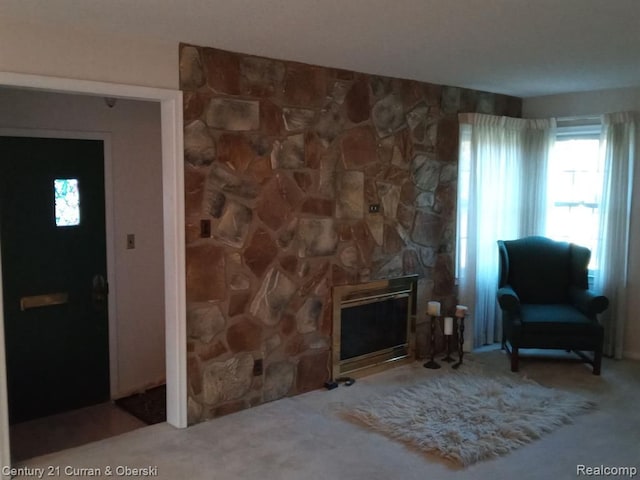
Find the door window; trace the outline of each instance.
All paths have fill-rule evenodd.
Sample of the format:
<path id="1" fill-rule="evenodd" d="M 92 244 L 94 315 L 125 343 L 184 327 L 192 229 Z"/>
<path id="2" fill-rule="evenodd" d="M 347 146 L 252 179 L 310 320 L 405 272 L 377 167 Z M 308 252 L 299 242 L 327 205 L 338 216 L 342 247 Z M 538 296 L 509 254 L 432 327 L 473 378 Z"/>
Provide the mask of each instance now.
<path id="1" fill-rule="evenodd" d="M 55 216 L 56 226 L 61 227 L 76 226 L 80 224 L 80 198 L 77 179 L 54 179 L 55 205 Z"/>

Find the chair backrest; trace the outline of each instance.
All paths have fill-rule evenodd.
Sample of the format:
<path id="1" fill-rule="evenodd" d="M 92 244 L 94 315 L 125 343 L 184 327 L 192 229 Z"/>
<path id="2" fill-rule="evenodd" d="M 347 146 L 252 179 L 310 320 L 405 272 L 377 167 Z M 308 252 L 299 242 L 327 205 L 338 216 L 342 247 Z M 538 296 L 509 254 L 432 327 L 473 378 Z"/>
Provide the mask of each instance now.
<path id="1" fill-rule="evenodd" d="M 560 242 L 538 236 L 532 236 L 516 240 L 508 241 L 498 241 L 500 257 L 500 271 L 499 286 L 510 285 L 518 295 L 522 303 L 546 304 L 567 302 L 569 298 L 569 289 L 572 285 L 582 289 L 588 288 L 587 267 L 590 257 L 590 249 L 565 242 Z"/>

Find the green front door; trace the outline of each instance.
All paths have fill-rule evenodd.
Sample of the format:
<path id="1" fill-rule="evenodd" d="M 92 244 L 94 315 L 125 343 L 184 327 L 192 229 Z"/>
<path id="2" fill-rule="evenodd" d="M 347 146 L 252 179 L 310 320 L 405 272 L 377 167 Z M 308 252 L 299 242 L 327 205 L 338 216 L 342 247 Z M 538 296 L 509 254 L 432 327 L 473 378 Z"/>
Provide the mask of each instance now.
<path id="1" fill-rule="evenodd" d="M 109 400 L 109 363 L 106 264 L 103 145 L 102 141 L 40 138 L 0 137 L 0 242 L 2 250 L 2 267 L 7 373 L 10 423 L 15 423 Z"/>

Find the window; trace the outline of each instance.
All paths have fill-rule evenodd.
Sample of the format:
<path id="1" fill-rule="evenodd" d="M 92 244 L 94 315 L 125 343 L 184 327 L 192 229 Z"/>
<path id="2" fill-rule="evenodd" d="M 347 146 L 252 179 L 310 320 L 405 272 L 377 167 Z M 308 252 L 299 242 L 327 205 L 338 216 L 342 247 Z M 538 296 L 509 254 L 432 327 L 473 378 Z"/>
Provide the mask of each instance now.
<path id="1" fill-rule="evenodd" d="M 540 235 L 584 245 L 591 250 L 590 279 L 596 291 L 603 292 L 613 299 L 611 307 L 605 315 L 610 326 L 607 350 L 612 353 L 621 352 L 625 305 L 623 292 L 627 283 L 634 151 L 637 125 L 634 112 L 619 112 L 587 118 L 527 120 L 481 114 L 460 114 L 460 154 L 458 184 L 458 246 L 457 273 L 460 301 L 473 307 L 473 339 L 476 346 L 501 340 L 499 317 L 495 299 L 496 280 L 499 273 L 499 260 L 495 241 L 499 239 L 508 240 L 530 235 Z"/>
<path id="2" fill-rule="evenodd" d="M 76 226 L 80 224 L 80 199 L 77 179 L 54 179 L 55 208 L 55 218 L 56 226 L 61 227 Z"/>
<path id="3" fill-rule="evenodd" d="M 471 133 L 470 129 L 463 125 L 460 132 L 458 178 L 457 221 L 457 251 L 455 267 L 455 275 L 459 280 L 466 267 L 466 263 L 468 243 L 469 203 L 470 189 L 471 161 Z"/>
<path id="4" fill-rule="evenodd" d="M 600 205 L 602 197 L 603 179 L 603 162 L 600 152 L 600 124 L 586 127 L 560 127 L 553 147 L 550 154 L 548 174 L 548 204 L 546 234 L 552 238 L 582 245 L 588 247 L 592 253 L 590 268 L 597 269 L 595 254 L 599 238 Z"/>

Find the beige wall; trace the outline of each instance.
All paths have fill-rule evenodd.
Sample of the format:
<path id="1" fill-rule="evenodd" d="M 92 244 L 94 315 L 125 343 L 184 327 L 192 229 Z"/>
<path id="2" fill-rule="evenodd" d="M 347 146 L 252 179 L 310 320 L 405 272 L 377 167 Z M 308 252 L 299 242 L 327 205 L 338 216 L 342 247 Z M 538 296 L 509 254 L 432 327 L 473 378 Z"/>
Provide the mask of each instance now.
<path id="1" fill-rule="evenodd" d="M 119 397 L 164 381 L 165 372 L 163 255 L 162 180 L 160 114 L 158 103 L 119 100 L 114 108 L 108 108 L 101 97 L 67 95 L 12 89 L 0 89 L 0 128 L 41 129 L 80 132 L 102 132 L 110 135 L 113 185 L 112 228 L 107 233 L 113 247 L 114 266 L 112 291 L 116 298 L 115 318 L 115 330 L 110 337 L 115 341 L 116 361 L 112 363 L 112 375 L 117 382 L 111 386 L 113 397 Z M 136 249 L 126 250 L 126 236 L 129 232 L 136 235 Z"/>
<path id="2" fill-rule="evenodd" d="M 24 24 L 0 18 L 0 71 L 7 72 L 31 74 L 126 84 L 178 89 L 178 43 L 155 41 L 146 38 L 134 37 L 115 37 L 95 33 L 88 28 L 52 28 L 46 25 Z"/>
<path id="3" fill-rule="evenodd" d="M 598 114 L 621 111 L 640 111 L 640 88 L 627 88 L 621 89 L 608 90 L 529 98 L 523 101 L 523 114 L 524 118 L 561 117 Z M 631 358 L 640 359 L 640 318 L 633 313 L 640 311 L 640 167 L 637 163 L 640 159 L 640 136 L 638 136 L 636 146 L 636 160 L 634 178 L 634 191 L 632 203 L 629 266 L 628 313 L 627 324 L 625 334 L 624 355 Z"/>

